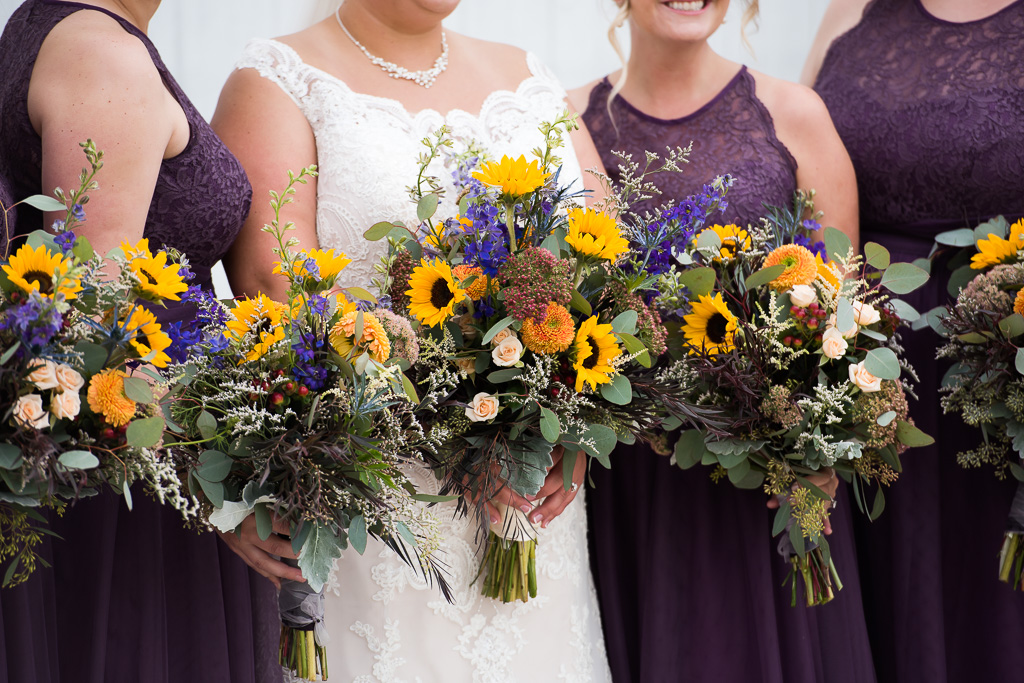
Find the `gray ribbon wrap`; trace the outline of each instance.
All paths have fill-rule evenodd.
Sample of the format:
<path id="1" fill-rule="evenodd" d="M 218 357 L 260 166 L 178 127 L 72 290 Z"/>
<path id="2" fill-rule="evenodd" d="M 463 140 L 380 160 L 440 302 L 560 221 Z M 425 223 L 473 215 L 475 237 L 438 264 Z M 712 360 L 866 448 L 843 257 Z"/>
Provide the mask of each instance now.
<path id="1" fill-rule="evenodd" d="M 1024 533 L 1024 483 L 1018 482 L 1017 489 L 1010 509 L 1007 527 L 1007 532 L 1018 533 Z"/>
<path id="2" fill-rule="evenodd" d="M 301 630 L 308 630 L 311 625 L 316 642 L 319 646 L 326 646 L 330 639 L 324 622 L 325 612 L 325 599 L 324 590 L 317 592 L 313 591 L 307 583 L 282 579 L 278 598 L 279 602 L 279 611 L 282 623 L 286 627 Z"/>

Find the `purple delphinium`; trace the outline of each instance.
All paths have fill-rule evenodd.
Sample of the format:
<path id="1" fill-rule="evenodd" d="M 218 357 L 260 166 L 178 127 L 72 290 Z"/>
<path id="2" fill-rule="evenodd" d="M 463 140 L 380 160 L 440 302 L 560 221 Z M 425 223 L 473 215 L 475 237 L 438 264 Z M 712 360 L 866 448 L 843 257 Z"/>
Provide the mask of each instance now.
<path id="1" fill-rule="evenodd" d="M 197 308 L 196 321 L 204 327 L 209 326 L 222 327 L 226 320 L 226 313 L 212 292 L 204 289 L 197 285 L 190 285 L 182 297 L 183 302 L 194 304 Z"/>
<path id="2" fill-rule="evenodd" d="M 192 354 L 193 348 L 201 342 L 203 336 L 201 330 L 190 327 L 186 329 L 184 321 L 176 321 L 165 325 L 165 331 L 171 340 L 171 344 L 165 351 L 172 360 L 177 363 L 185 363 Z"/>
<path id="3" fill-rule="evenodd" d="M 821 241 L 813 242 L 811 238 L 801 234 L 796 234 L 793 239 L 793 243 L 806 248 L 814 254 L 821 256 L 824 260 L 826 256 L 825 244 Z M 821 228 L 815 221 L 808 220 L 803 223 L 804 227 L 810 230 L 816 230 Z M 818 227 L 808 227 L 808 223 L 810 223 Z"/>
<path id="4" fill-rule="evenodd" d="M 291 371 L 294 378 L 312 390 L 320 390 L 325 386 L 329 371 L 324 367 L 316 364 L 316 356 L 318 351 L 323 348 L 324 340 L 315 334 L 309 333 L 301 333 L 299 341 L 293 343 L 292 348 L 296 356 L 296 361 Z"/>
<path id="5" fill-rule="evenodd" d="M 0 320 L 0 332 L 7 332 L 21 340 L 22 346 L 17 353 L 18 357 L 23 357 L 27 354 L 39 355 L 45 352 L 63 325 L 63 318 L 54 305 L 37 294 L 33 294 L 22 303 L 10 308 Z"/>
<path id="6" fill-rule="evenodd" d="M 80 222 L 84 222 L 86 219 L 86 214 L 84 208 L 81 204 L 75 203 L 72 208 L 72 215 L 76 221 Z"/>
<path id="7" fill-rule="evenodd" d="M 54 240 L 57 245 L 65 256 L 71 252 L 77 239 L 73 231 L 66 231 L 55 236 Z"/>

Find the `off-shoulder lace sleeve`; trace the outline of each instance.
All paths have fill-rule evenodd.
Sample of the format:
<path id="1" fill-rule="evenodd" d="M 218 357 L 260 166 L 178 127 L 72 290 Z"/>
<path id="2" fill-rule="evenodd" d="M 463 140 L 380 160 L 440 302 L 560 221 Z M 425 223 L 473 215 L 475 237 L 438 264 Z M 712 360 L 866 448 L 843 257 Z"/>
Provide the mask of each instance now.
<path id="1" fill-rule="evenodd" d="M 318 79 L 316 71 L 304 63 L 294 49 L 278 41 L 267 39 L 253 39 L 247 44 L 235 65 L 235 69 L 254 69 L 263 77 L 275 83 L 306 113 L 304 103 L 308 97 L 313 83 Z"/>

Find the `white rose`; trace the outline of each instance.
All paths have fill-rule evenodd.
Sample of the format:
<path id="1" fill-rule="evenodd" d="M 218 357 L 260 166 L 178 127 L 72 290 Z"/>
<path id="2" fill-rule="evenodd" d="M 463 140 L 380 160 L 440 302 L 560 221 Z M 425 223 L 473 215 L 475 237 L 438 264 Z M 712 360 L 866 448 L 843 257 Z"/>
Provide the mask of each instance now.
<path id="1" fill-rule="evenodd" d="M 492 338 L 490 342 L 492 346 L 498 346 L 500 343 L 509 338 L 516 338 L 515 332 L 507 327 L 500 331 Z"/>
<path id="2" fill-rule="evenodd" d="M 465 341 L 470 341 L 476 338 L 479 333 L 477 328 L 473 324 L 473 316 L 469 312 L 459 317 L 457 321 Z"/>
<path id="3" fill-rule="evenodd" d="M 54 373 L 56 380 L 61 388 L 66 392 L 70 392 L 78 394 L 83 387 L 85 382 L 82 376 L 74 369 L 66 365 L 61 364 L 56 366 Z"/>
<path id="4" fill-rule="evenodd" d="M 475 395 L 470 405 L 466 407 L 465 411 L 467 416 L 471 421 L 476 422 L 490 421 L 495 417 L 499 409 L 500 405 L 499 399 L 495 396 L 485 392 L 481 392 Z"/>
<path id="5" fill-rule="evenodd" d="M 79 393 L 71 391 L 62 391 L 64 392 L 54 394 L 51 399 L 51 412 L 57 419 L 74 419 L 79 414 L 81 407 L 81 402 Z"/>
<path id="6" fill-rule="evenodd" d="M 844 356 L 848 348 L 848 343 L 836 327 L 828 327 L 822 337 L 822 350 L 825 356 L 831 359 L 837 359 Z"/>
<path id="7" fill-rule="evenodd" d="M 475 358 L 456 358 L 452 360 L 461 374 L 471 376 L 475 374 Z"/>
<path id="8" fill-rule="evenodd" d="M 524 347 L 520 340 L 513 336 L 508 336 L 492 350 L 492 357 L 494 364 L 500 367 L 509 367 L 515 365 L 520 359 L 523 353 Z"/>
<path id="9" fill-rule="evenodd" d="M 33 367 L 28 379 L 35 384 L 38 389 L 43 390 L 56 388 L 59 384 L 56 375 L 56 364 L 49 360 L 44 360 L 40 359 Z"/>
<path id="10" fill-rule="evenodd" d="M 869 304 L 861 302 L 854 302 L 853 306 L 855 313 L 855 319 L 858 325 L 863 326 L 867 326 L 876 323 L 880 320 L 880 314 L 874 307 Z"/>
<path id="11" fill-rule="evenodd" d="M 14 407 L 14 416 L 16 421 L 21 425 L 39 430 L 49 427 L 49 417 L 46 411 L 43 409 L 42 398 L 39 394 L 28 394 L 19 398 Z"/>
<path id="12" fill-rule="evenodd" d="M 850 380 L 860 388 L 863 392 L 876 392 L 880 390 L 881 386 L 881 379 L 876 377 L 864 368 L 864 361 L 849 367 L 849 374 Z"/>
<path id="13" fill-rule="evenodd" d="M 855 321 L 853 325 L 850 329 L 842 332 L 842 336 L 847 339 L 850 339 L 858 335 L 859 327 Z M 827 327 L 835 327 L 837 320 L 836 314 L 833 313 L 829 318 L 827 322 Z"/>
<path id="14" fill-rule="evenodd" d="M 500 516 L 499 521 L 491 524 L 490 530 L 501 538 L 512 541 L 525 541 L 537 538 L 540 525 L 532 523 L 525 513 L 517 508 L 508 506 L 496 500 L 491 502 Z"/>
<path id="15" fill-rule="evenodd" d="M 800 284 L 795 286 L 789 291 L 791 303 L 799 307 L 805 308 L 817 300 L 816 291 L 813 286 Z"/>

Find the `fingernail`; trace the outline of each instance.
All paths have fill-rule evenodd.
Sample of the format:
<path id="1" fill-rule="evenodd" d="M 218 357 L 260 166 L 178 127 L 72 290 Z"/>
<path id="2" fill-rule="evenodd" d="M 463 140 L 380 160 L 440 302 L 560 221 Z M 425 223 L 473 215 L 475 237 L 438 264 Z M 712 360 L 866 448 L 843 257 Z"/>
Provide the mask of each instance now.
<path id="1" fill-rule="evenodd" d="M 529 513 L 532 508 L 531 506 L 527 504 L 522 504 L 524 505 L 520 506 L 520 510 L 525 513 Z"/>
<path id="2" fill-rule="evenodd" d="M 536 513 L 538 514 L 533 515 L 532 520 L 533 523 L 539 523 L 544 520 L 543 519 L 543 515 L 540 513 Z"/>
<path id="3" fill-rule="evenodd" d="M 490 516 L 490 520 L 492 524 L 497 524 L 500 520 L 500 518 L 495 514 L 491 514 Z"/>
<path id="4" fill-rule="evenodd" d="M 530 494 L 532 495 L 525 495 L 524 498 L 528 500 L 533 501 L 537 499 L 537 497 L 538 496 Z"/>

